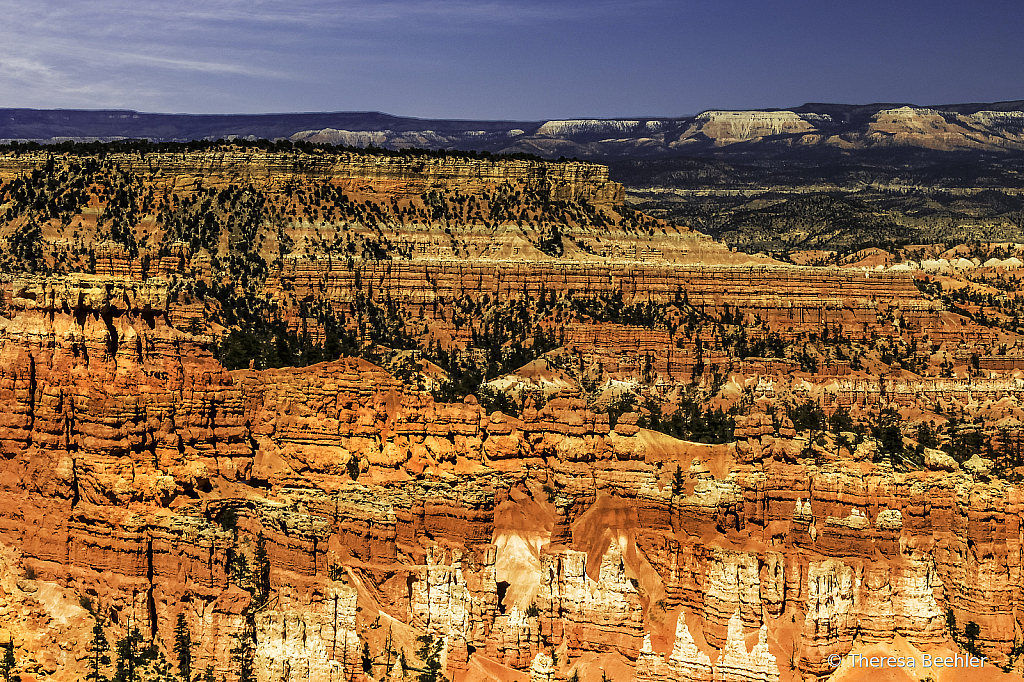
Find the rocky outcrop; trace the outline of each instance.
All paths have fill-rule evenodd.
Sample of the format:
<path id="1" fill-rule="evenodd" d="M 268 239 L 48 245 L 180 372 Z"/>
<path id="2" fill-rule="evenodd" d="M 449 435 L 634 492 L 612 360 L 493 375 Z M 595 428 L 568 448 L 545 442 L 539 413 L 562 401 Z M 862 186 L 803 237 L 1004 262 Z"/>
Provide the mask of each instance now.
<path id="1" fill-rule="evenodd" d="M 393 374 L 364 358 L 346 357 L 305 367 L 224 369 L 211 350 L 228 332 L 204 319 L 211 308 L 250 294 L 255 285 L 222 281 L 211 253 L 181 239 L 143 265 L 127 245 L 100 249 L 94 275 L 11 276 L 0 285 L 0 543 L 19 550 L 13 582 L 82 597 L 78 626 L 100 622 L 115 639 L 136 629 L 168 657 L 180 619 L 192 635 L 194 668 L 233 680 L 249 664 L 261 679 L 379 679 L 437 670 L 458 681 L 487 669 L 554 681 L 594 662 L 635 670 L 640 679 L 758 680 L 829 676 L 828 656 L 899 639 L 923 651 L 949 646 L 967 636 L 995 663 L 1018 672 L 1022 605 L 1019 489 L 1000 478 L 996 461 L 978 456 L 958 464 L 922 446 L 918 467 L 901 431 L 887 431 L 881 411 L 1016 403 L 1024 397 L 1013 376 L 957 378 L 904 372 L 893 361 L 881 376 L 811 357 L 753 357 L 753 343 L 795 343 L 826 332 L 866 344 L 878 337 L 963 354 L 995 341 L 1003 331 L 968 321 L 921 296 L 910 272 L 785 267 L 542 261 L 283 257 L 263 274 L 252 304 L 237 314 L 266 315 L 270 344 L 299 329 L 326 347 L 327 331 L 399 368 Z M 515 381 L 550 385 L 501 408 L 485 392 L 446 403 L 424 356 L 442 346 L 447 360 L 482 356 L 481 368 L 533 350 L 529 342 L 558 350 L 533 353 Z M 425 188 L 420 183 L 499 171 L 483 162 L 436 160 L 417 171 L 408 159 L 378 162 L 353 155 L 359 176 L 392 198 Z M 154 162 L 154 178 L 196 173 L 229 185 L 211 192 L 191 186 L 189 196 L 213 203 L 249 200 L 234 183 L 283 172 L 279 156 L 252 160 L 249 176 L 232 176 L 231 161 L 210 156 Z M 712 444 L 682 441 L 644 427 L 681 422 L 659 405 L 688 410 L 687 425 L 718 419 L 736 427 Z M 876 417 L 877 439 L 802 424 L 796 406 Z M 42 607 L 28 606 L 35 622 L 17 621 L 25 657 L 57 674 L 50 642 L 23 634 L 50 626 Z M 559 191 L 600 193 L 608 189 L 601 177 L 559 181 Z M 354 180 L 311 154 L 309 177 Z M 543 180 L 528 163 L 518 191 Z M 746 359 L 733 358 L 739 335 L 748 333 Z M 484 335 L 531 325 L 532 336 Z M 402 379 L 402 359 L 416 365 L 415 380 Z M 909 351 L 913 362 L 931 363 L 929 351 Z M 276 240 L 286 243 L 284 224 L 269 223 Z M 393 211 L 422 210 L 428 195 Z M 224 240 L 245 238 L 234 221 Z M 1007 425 L 1000 446 L 1015 439 Z"/>
<path id="2" fill-rule="evenodd" d="M 799 669 L 817 675 L 828 674 L 827 655 L 849 651 L 855 640 L 886 641 L 898 634 L 922 649 L 947 641 L 945 612 L 978 623 L 985 652 L 1005 663 L 1014 639 L 1013 605 L 1021 600 L 1016 555 L 1017 491 L 965 472 L 900 472 L 871 463 L 815 465 L 797 457 L 761 457 L 728 465 L 727 476 L 712 475 L 700 447 L 666 439 L 656 447 L 648 431 L 602 432 L 584 420 L 580 437 L 599 458 L 585 465 L 571 447 L 535 452 L 562 423 L 555 412 L 543 411 L 532 421 L 512 421 L 508 435 L 520 434 L 524 461 L 547 462 L 567 503 L 556 504 L 573 531 L 541 554 L 534 601 L 524 607 L 502 603 L 502 585 L 495 579 L 494 510 L 510 489 L 527 491 L 525 473 L 482 468 L 476 475 L 429 453 L 382 460 L 372 453 L 429 438 L 399 426 L 410 399 L 365 363 L 342 362 L 303 370 L 227 375 L 250 424 L 253 478 L 233 495 L 226 486 L 246 469 L 207 478 L 218 492 L 195 489 L 195 502 L 170 472 L 173 515 L 159 496 L 59 497 L 60 480 L 89 479 L 96 465 L 73 456 L 67 474 L 55 469 L 9 480 L 2 493 L 3 542 L 19 545 L 39 578 L 69 585 L 92 599 L 98 612 L 150 628 L 168 641 L 178 612 L 184 607 L 198 642 L 197 660 L 229 670 L 231 640 L 243 636 L 250 593 L 235 586 L 231 557 L 243 553 L 254 563 L 254 537 L 266 537 L 273 601 L 255 613 L 255 659 L 269 670 L 309 670 L 312 677 L 361 659 L 369 621 L 384 613 L 445 640 L 445 668 L 457 677 L 475 651 L 523 670 L 553 646 L 570 660 L 587 652 L 614 653 L 634 662 L 648 679 L 688 679 L 714 670 L 730 679 L 776 679 L 779 656 L 765 647 L 778 618 L 803 623 L 799 637 Z M 486 416 L 464 404 L 459 420 L 431 437 L 447 443 L 457 462 L 488 462 L 482 444 L 458 430 L 488 428 Z M 314 385 L 337 396 L 330 409 L 344 411 L 346 391 L 360 395 L 352 417 L 332 423 L 300 412 L 280 397 L 305 388 L 317 413 Z M 670 650 L 652 648 L 654 614 L 682 609 L 700 623 L 702 644 L 679 624 Z M 356 485 L 336 465 L 341 447 L 366 465 Z M 664 482 L 679 461 L 688 461 L 687 489 L 675 495 Z M 393 479 L 414 456 L 423 458 L 424 481 Z M 238 528 L 223 525 L 225 502 L 238 508 Z M 168 471 L 187 471 L 188 450 L 169 461 Z M 756 629 L 760 643 L 748 650 L 735 643 Z M 123 457 L 137 467 L 150 455 L 129 450 Z M 39 373 L 35 391 L 44 392 L 50 375 Z M 612 533 L 602 548 L 600 528 Z M 350 381 L 329 384 L 329 375 Z"/>
<path id="3" fill-rule="evenodd" d="M 964 114 L 905 106 L 899 108 L 882 110 L 876 114 L 865 135 L 867 143 L 880 146 L 888 145 L 911 146 L 943 150 L 983 149 L 988 150 L 1019 150 L 1024 148 L 1024 138 L 1021 134 L 1021 129 L 1024 125 L 1024 112 L 982 111 L 971 114 Z"/>
<path id="4" fill-rule="evenodd" d="M 770 416 L 773 394 L 766 389 L 736 422 L 736 444 L 704 447 L 640 429 L 637 412 L 624 413 L 614 426 L 576 397 L 559 397 L 514 417 L 484 411 L 475 399 L 445 404 L 362 359 L 345 359 L 301 369 L 224 371 L 208 352 L 209 339 L 167 325 L 168 290 L 155 279 L 140 284 L 92 275 L 60 279 L 18 278 L 11 283 L 2 330 L 3 480 L 0 484 L 0 542 L 20 549 L 26 571 L 84 596 L 115 636 L 130 625 L 167 643 L 182 612 L 194 636 L 196 669 L 235 670 L 238 644 L 267 675 L 360 676 L 366 664 L 391 666 L 401 653 L 411 660 L 420 646 L 398 626 L 436 638 L 442 668 L 457 680 L 478 654 L 510 668 L 548 675 L 535 661 L 556 651 L 562 663 L 594 655 L 629 660 L 643 679 L 775 679 L 780 673 L 779 627 L 788 621 L 791 665 L 808 676 L 828 675 L 827 656 L 849 652 L 856 642 L 887 642 L 898 635 L 922 650 L 949 643 L 947 614 L 978 625 L 978 642 L 994 662 L 1013 667 L 1019 585 L 1019 491 L 997 479 L 981 457 L 957 468 L 931 452 L 926 470 L 899 471 L 852 446 L 826 458 L 810 452 L 788 418 Z M 672 276 L 624 270 L 612 275 L 620 287 L 643 286 L 665 298 L 685 282 L 689 299 L 716 301 L 716 270 L 683 269 Z M 667 342 L 620 326 L 598 331 L 570 327 L 566 335 L 599 348 Z M 414 297 L 416 277 L 365 271 L 365 287 Z M 546 286 L 597 286 L 607 275 L 564 269 L 545 272 Z M 731 272 L 733 301 L 758 296 L 759 271 Z M 870 311 L 868 284 L 837 275 L 851 298 Z M 912 310 L 919 299 L 896 274 L 887 283 Z M 512 270 L 495 277 L 492 292 L 521 286 Z M 457 275 L 436 270 L 437 296 Z M 781 279 L 794 298 L 819 296 Z M 381 622 L 391 623 L 392 643 L 384 644 Z M 890 383 L 885 397 L 897 401 L 900 391 Z"/>
<path id="5" fill-rule="evenodd" d="M 652 648 L 650 634 L 645 636 L 643 647 L 637 659 L 636 670 L 638 682 L 653 680 L 677 681 L 690 680 L 697 682 L 711 682 L 716 679 L 714 667 L 708 654 L 697 647 L 683 616 L 680 614 L 676 625 L 675 640 L 667 661 Z"/>
<path id="6" fill-rule="evenodd" d="M 719 667 L 720 679 L 724 682 L 755 680 L 762 682 L 776 682 L 780 678 L 778 664 L 775 657 L 769 651 L 767 643 L 767 629 L 764 625 L 758 630 L 757 641 L 752 650 L 747 650 L 741 618 L 737 612 L 730 620 L 728 638 Z"/>
<path id="7" fill-rule="evenodd" d="M 307 679 L 351 678 L 363 672 L 361 660 L 363 652 L 357 626 L 357 591 L 349 586 L 332 586 L 323 591 L 315 591 L 304 599 L 288 590 L 282 590 L 280 600 L 271 607 L 260 611 L 256 618 L 256 666 L 267 679 L 288 679 L 291 675 Z"/>
<path id="8" fill-rule="evenodd" d="M 719 145 L 724 145 L 740 142 L 756 141 L 768 136 L 802 133 L 817 131 L 814 123 L 818 120 L 830 121 L 829 116 L 800 115 L 790 111 L 765 112 L 753 111 L 707 111 L 698 115 L 694 125 L 699 127 L 699 131 Z"/>
<path id="9" fill-rule="evenodd" d="M 589 557 L 584 552 L 566 551 L 542 556 L 541 589 L 538 598 L 541 623 L 547 618 L 551 628 L 541 630 L 554 646 L 564 643 L 569 655 L 577 656 L 586 651 L 615 651 L 635 660 L 643 638 L 643 612 L 638 593 L 638 584 L 636 578 L 627 578 L 622 549 L 613 542 L 601 559 L 595 579 L 588 576 L 586 570 Z"/>

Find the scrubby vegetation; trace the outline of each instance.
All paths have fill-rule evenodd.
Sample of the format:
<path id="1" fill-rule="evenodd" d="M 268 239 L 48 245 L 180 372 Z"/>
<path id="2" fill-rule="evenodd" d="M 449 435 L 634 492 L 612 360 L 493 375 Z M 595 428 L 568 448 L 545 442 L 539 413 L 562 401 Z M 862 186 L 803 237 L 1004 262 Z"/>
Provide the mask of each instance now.
<path id="1" fill-rule="evenodd" d="M 6 243 L 0 266 L 6 273 L 112 272 L 165 279 L 179 329 L 209 336 L 213 352 L 229 370 L 306 366 L 347 356 L 363 356 L 446 403 L 475 394 L 486 410 L 518 415 L 528 402 L 539 408 L 550 397 L 543 389 L 500 389 L 494 381 L 538 361 L 537 371 L 559 373 L 591 410 L 606 413 L 613 427 L 623 413 L 637 412 L 639 425 L 685 439 L 717 443 L 731 441 L 736 420 L 750 405 L 721 393 L 735 361 L 777 362 L 789 372 L 817 372 L 840 364 L 854 372 L 892 370 L 949 378 L 981 376 L 981 349 L 953 356 L 912 334 L 882 334 L 825 322 L 818 330 L 792 332 L 740 308 L 693 306 L 682 289 L 669 299 L 575 290 L 511 292 L 500 300 L 464 292 L 419 303 L 395 298 L 385 287 L 362 281 L 373 264 L 407 261 L 425 247 L 408 238 L 418 230 L 433 230 L 445 258 L 467 259 L 469 231 L 513 230 L 550 259 L 602 250 L 600 235 L 611 229 L 643 235 L 659 222 L 625 205 L 614 210 L 583 199 L 558 198 L 542 183 L 497 182 L 474 192 L 434 186 L 410 195 L 383 194 L 300 174 L 282 176 L 278 186 L 239 177 L 168 184 L 147 170 L 154 155 L 259 151 L 301 169 L 320 159 L 377 155 L 408 160 L 440 158 L 540 162 L 533 157 L 416 150 L 354 149 L 299 143 L 238 140 L 169 144 L 128 141 L 112 144 L 12 145 L 8 155 L 34 154 L 34 167 L 0 184 L 0 240 Z M 807 191 L 797 175 L 781 176 L 778 188 L 744 186 L 761 172 L 720 163 L 693 163 L 684 171 L 729 187 L 730 193 L 686 198 L 665 215 L 700 217 L 699 225 L 718 235 L 743 234 L 785 259 L 807 245 L 828 246 L 834 263 L 848 250 L 874 241 L 889 248 L 891 261 L 936 257 L 940 246 L 891 248 L 923 235 L 920 229 L 953 210 L 1020 226 L 1021 198 L 1002 190 L 936 192 L 923 199 L 919 190 Z M 1022 331 L 1015 273 L 981 271 L 961 275 L 971 286 L 955 286 L 941 276 L 917 274 L 918 289 L 967 321 L 1009 332 Z M 657 390 L 659 360 L 649 352 L 624 352 L 620 360 L 636 368 L 627 386 L 612 386 L 616 372 L 572 349 L 565 336 L 574 325 L 605 325 L 667 334 L 687 370 L 669 368 L 672 391 Z M 1014 428 L 1004 426 L 1005 436 L 964 414 L 952 414 L 932 432 L 937 444 L 960 461 L 974 454 L 991 455 L 1008 471 L 1020 460 Z M 909 426 L 881 411 L 850 424 L 860 437 L 875 438 L 883 455 L 917 462 L 921 455 Z M 966 258 L 1010 257 L 1016 250 L 975 240 L 942 246 Z M 825 432 L 823 417 L 796 406 L 790 417 L 799 430 Z M 346 296 L 326 293 L 336 275 L 346 278 Z M 895 325 L 892 311 L 879 311 L 878 324 Z M 316 262 L 306 283 L 295 269 Z"/>
<path id="2" fill-rule="evenodd" d="M 985 241 L 1021 241 L 1024 234 L 1024 201 L 1017 191 L 1023 186 L 1019 172 L 1021 158 L 1018 154 L 954 153 L 905 148 L 897 150 L 863 150 L 852 156 L 835 150 L 831 160 L 822 149 L 803 160 L 791 154 L 784 162 L 769 156 L 760 158 L 719 150 L 717 159 L 689 158 L 625 161 L 611 164 L 613 178 L 633 188 L 638 207 L 651 214 L 691 226 L 748 252 L 769 252 L 785 261 L 793 249 L 829 249 L 841 256 L 874 246 L 891 249 L 913 244 L 961 243 L 977 239 Z"/>

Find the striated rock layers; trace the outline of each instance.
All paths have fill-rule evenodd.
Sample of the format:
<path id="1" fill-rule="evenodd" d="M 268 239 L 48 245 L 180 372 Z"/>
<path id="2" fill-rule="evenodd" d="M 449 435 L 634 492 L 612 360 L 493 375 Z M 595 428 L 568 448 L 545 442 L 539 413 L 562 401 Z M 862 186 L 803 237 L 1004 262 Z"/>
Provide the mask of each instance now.
<path id="1" fill-rule="evenodd" d="M 315 298 L 345 305 L 360 295 L 381 301 L 390 300 L 432 317 L 450 317 L 453 301 L 464 296 L 476 300 L 484 294 L 501 299 L 569 294 L 582 297 L 619 295 L 625 303 L 686 301 L 706 312 L 718 313 L 727 305 L 764 320 L 784 332 L 818 330 L 825 324 L 842 325 L 853 335 L 892 331 L 901 326 L 912 332 L 936 333 L 940 343 L 943 338 L 942 305 L 923 298 L 907 272 L 868 273 L 832 268 L 803 268 L 779 266 L 629 265 L 599 263 L 491 263 L 444 261 L 434 263 L 366 261 L 349 268 L 341 261 L 322 260 L 296 260 L 286 263 L 277 280 L 267 283 L 284 303 L 288 297 Z M 591 327 L 586 334 L 601 334 L 603 328 Z M 964 333 L 957 317 L 957 340 Z M 984 333 L 983 328 L 972 325 L 975 334 Z"/>
<path id="2" fill-rule="evenodd" d="M 246 664 L 263 680 L 407 679 L 434 664 L 456 681 L 485 668 L 509 679 L 563 679 L 574 665 L 600 680 L 602 666 L 625 665 L 641 680 L 744 680 L 811 679 L 829 675 L 828 656 L 900 638 L 921 651 L 952 645 L 948 620 L 977 624 L 976 645 L 991 662 L 1019 672 L 1022 621 L 1021 492 L 975 466 L 900 471 L 856 457 L 806 457 L 789 424 L 765 418 L 771 398 L 761 398 L 750 416 L 738 418 L 735 444 L 713 446 L 688 443 L 636 427 L 636 414 L 622 415 L 614 429 L 581 400 L 556 397 L 539 410 L 528 405 L 519 418 L 484 412 L 473 398 L 445 405 L 363 360 L 345 359 L 301 369 L 224 371 L 210 356 L 207 339 L 175 330 L 166 323 L 167 292 L 158 285 L 79 277 L 14 280 L 0 332 L 0 543 L 18 548 L 24 572 L 83 596 L 78 621 L 96 616 L 115 637 L 134 627 L 170 654 L 179 613 L 191 632 L 193 669 L 235 679 Z M 21 634 L 14 638 L 20 660 L 66 660 L 30 649 L 59 644 Z M 49 665 L 56 679 L 79 679 L 86 640 L 77 637 L 77 667 Z"/>
<path id="3" fill-rule="evenodd" d="M 544 192 L 552 200 L 572 201 L 584 199 L 598 205 L 620 204 L 624 199 L 624 187 L 608 180 L 608 168 L 599 164 L 573 161 L 557 163 L 527 160 L 492 160 L 466 158 L 406 157 L 335 152 L 328 154 L 286 154 L 263 151 L 232 150 L 217 152 L 188 152 L 180 154 L 110 154 L 105 157 L 106 163 L 151 182 L 192 189 L 197 178 L 202 178 L 202 185 L 225 186 L 231 183 L 255 183 L 265 189 L 280 189 L 295 181 L 325 180 L 352 190 L 372 184 L 376 191 L 392 194 L 418 194 L 433 190 L 457 189 L 463 193 L 474 194 L 502 183 L 520 184 L 529 191 Z M 27 169 L 45 166 L 50 154 L 0 155 L 0 178 Z"/>

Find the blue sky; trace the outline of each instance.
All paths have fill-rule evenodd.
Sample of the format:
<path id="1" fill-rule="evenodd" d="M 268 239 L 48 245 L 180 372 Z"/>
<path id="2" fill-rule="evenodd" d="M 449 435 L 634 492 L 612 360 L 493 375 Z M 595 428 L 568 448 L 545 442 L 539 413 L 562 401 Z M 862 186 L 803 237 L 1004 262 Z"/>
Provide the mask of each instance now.
<path id="1" fill-rule="evenodd" d="M 0 1 L 0 107 L 69 108 L 125 108 L 155 112 L 224 113 L 375 110 L 405 116 L 533 120 L 578 117 L 676 116 L 711 108 L 757 108 L 795 106 L 808 101 L 858 103 L 886 101 L 923 104 L 1024 99 L 1024 8 L 1018 0 L 973 2 L 750 0 L 591 2 L 538 1 L 324 0 L 212 0 L 200 6 L 175 0 Z"/>

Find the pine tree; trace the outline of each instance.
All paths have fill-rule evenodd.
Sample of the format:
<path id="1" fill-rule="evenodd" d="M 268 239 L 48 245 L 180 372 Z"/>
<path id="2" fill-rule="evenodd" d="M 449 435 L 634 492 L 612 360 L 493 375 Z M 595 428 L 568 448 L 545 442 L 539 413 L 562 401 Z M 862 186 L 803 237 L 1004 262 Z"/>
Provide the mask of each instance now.
<path id="1" fill-rule="evenodd" d="M 250 590 L 250 585 L 251 573 L 246 556 L 240 552 L 235 554 L 230 563 L 231 580 L 239 587 L 248 591 Z"/>
<path id="2" fill-rule="evenodd" d="M 677 464 L 677 468 L 674 475 L 672 485 L 672 491 L 673 495 L 683 495 L 685 491 L 686 478 L 681 469 L 681 466 Z"/>
<path id="3" fill-rule="evenodd" d="M 0 671 L 3 675 L 4 682 L 12 682 L 12 680 L 20 680 L 20 676 L 11 674 L 16 664 L 13 642 L 9 642 L 4 648 L 4 654 L 2 659 L 0 659 Z"/>
<path id="4" fill-rule="evenodd" d="M 253 666 L 253 653 L 248 635 L 244 633 L 237 635 L 235 645 L 230 651 L 232 660 L 235 664 L 235 669 L 238 682 L 255 682 L 256 678 Z"/>
<path id="5" fill-rule="evenodd" d="M 372 673 L 373 661 L 373 657 L 368 642 L 364 640 L 363 643 L 361 660 L 363 672 L 367 674 Z"/>
<path id="6" fill-rule="evenodd" d="M 254 558 L 255 564 L 255 572 L 257 605 L 261 606 L 266 604 L 270 596 L 270 564 L 266 547 L 266 539 L 262 531 L 257 538 L 255 554 Z"/>
<path id="7" fill-rule="evenodd" d="M 177 657 L 178 662 L 179 674 L 183 682 L 191 682 L 191 635 L 183 612 L 179 612 L 175 628 L 174 651 Z"/>
<path id="8" fill-rule="evenodd" d="M 422 635 L 416 639 L 422 646 L 415 652 L 422 660 L 424 665 L 418 678 L 418 682 L 448 682 L 448 678 L 441 673 L 440 655 L 444 645 L 444 638 L 438 638 L 436 642 L 432 635 Z"/>
<path id="9" fill-rule="evenodd" d="M 137 628 L 129 630 L 128 634 L 117 643 L 117 657 L 115 675 L 112 682 L 137 682 L 139 678 L 139 669 L 142 659 L 140 646 L 143 640 L 141 633 Z"/>
<path id="10" fill-rule="evenodd" d="M 92 637 L 87 648 L 90 658 L 90 669 L 86 676 L 86 680 L 91 680 L 94 682 L 107 682 L 107 677 L 101 673 L 101 667 L 105 667 L 109 665 L 111 661 L 109 654 L 110 646 L 105 634 L 101 623 L 97 620 L 92 630 Z"/>

